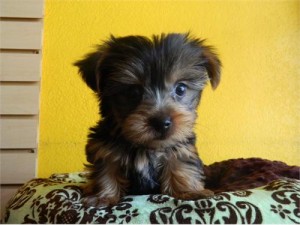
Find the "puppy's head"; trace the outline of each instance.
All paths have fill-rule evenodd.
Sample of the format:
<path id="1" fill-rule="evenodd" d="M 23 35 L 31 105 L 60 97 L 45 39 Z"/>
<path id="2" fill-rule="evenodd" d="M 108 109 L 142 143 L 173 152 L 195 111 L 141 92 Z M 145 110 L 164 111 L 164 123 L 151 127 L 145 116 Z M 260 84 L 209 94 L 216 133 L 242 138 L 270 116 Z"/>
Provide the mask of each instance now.
<path id="1" fill-rule="evenodd" d="M 179 141 L 183 141 L 191 135 L 196 117 L 196 109 L 200 99 L 202 90 L 209 80 L 214 89 L 218 86 L 220 79 L 220 61 L 210 47 L 204 45 L 204 41 L 191 37 L 187 34 L 162 34 L 151 39 L 141 36 L 130 36 L 118 38 L 112 37 L 102 45 L 98 47 L 96 51 L 88 55 L 82 60 L 75 63 L 83 79 L 87 84 L 97 95 L 100 101 L 100 110 L 102 117 L 115 123 L 121 130 L 123 137 L 134 144 L 154 148 L 173 145 Z"/>

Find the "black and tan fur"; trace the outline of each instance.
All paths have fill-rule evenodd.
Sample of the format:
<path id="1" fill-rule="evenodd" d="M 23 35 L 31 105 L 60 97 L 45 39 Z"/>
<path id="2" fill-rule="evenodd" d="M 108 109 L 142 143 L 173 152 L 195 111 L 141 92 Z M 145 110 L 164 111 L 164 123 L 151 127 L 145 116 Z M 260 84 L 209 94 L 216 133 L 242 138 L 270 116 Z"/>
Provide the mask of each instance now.
<path id="1" fill-rule="evenodd" d="M 199 103 L 202 91 L 209 80 L 214 89 L 220 82 L 220 62 L 217 56 L 210 47 L 204 45 L 204 41 L 193 37 L 188 34 L 162 34 L 151 39 L 143 36 L 112 37 L 97 48 L 95 52 L 88 55 L 82 60 L 75 63 L 83 79 L 96 94 L 99 99 L 99 106 L 102 117 L 96 126 L 90 129 L 86 151 L 90 176 L 87 184 L 84 188 L 85 204 L 89 206 L 104 206 L 116 204 L 122 196 L 129 194 L 145 194 L 158 193 L 167 194 L 180 199 L 196 199 L 212 193 L 204 188 L 204 177 L 201 160 L 199 158 L 195 144 L 195 136 L 193 129 L 197 115 L 196 110 Z"/>

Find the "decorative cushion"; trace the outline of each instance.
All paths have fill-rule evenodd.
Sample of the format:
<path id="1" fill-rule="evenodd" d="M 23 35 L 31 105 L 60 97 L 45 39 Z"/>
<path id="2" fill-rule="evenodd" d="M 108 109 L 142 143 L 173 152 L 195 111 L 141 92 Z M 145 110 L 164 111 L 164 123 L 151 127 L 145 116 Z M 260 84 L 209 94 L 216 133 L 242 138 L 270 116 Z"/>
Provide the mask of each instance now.
<path id="1" fill-rule="evenodd" d="M 160 194 L 152 195 L 128 196 L 124 197 L 119 204 L 113 207 L 96 208 L 92 207 L 84 207 L 81 203 L 82 194 L 81 185 L 86 182 L 85 173 L 56 174 L 47 179 L 34 179 L 22 186 L 13 198 L 9 202 L 4 220 L 5 223 L 113 223 L 136 223 L 140 224 L 161 223 L 182 223 L 186 224 L 195 223 L 207 223 L 211 224 L 220 223 L 232 223 L 282 224 L 300 223 L 300 194 L 299 167 L 290 167 L 283 163 L 259 159 L 236 159 L 213 164 L 205 168 L 210 187 L 218 193 L 212 197 L 193 201 L 186 201 L 173 198 L 169 196 Z M 264 166 L 270 171 L 277 171 L 273 181 L 269 182 L 270 178 L 270 172 L 265 176 L 253 168 L 258 162 L 261 170 Z M 256 180 L 255 187 L 267 181 L 268 185 L 252 188 L 247 188 L 248 183 L 252 178 Z M 232 185 L 226 181 L 222 181 L 227 175 Z M 225 185 L 226 190 L 222 191 L 221 185 Z M 238 188 L 234 191 L 227 191 L 233 188 Z M 274 169 L 270 169 L 270 165 L 274 165 Z M 285 171 L 285 175 L 278 171 Z M 216 176 L 218 180 L 212 181 Z M 247 184 L 243 186 L 243 182 Z"/>

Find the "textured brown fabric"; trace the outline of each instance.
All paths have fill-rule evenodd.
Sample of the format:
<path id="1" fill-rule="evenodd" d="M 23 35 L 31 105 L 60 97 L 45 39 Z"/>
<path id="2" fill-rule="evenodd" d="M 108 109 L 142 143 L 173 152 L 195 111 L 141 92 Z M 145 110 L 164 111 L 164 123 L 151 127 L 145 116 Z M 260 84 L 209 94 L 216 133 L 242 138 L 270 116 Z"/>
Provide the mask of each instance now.
<path id="1" fill-rule="evenodd" d="M 300 167 L 296 166 L 290 166 L 282 162 L 278 161 L 272 161 L 264 159 L 258 158 L 246 158 L 248 159 L 239 158 L 215 163 L 204 167 L 206 178 L 206 188 L 213 190 L 216 193 L 228 191 L 232 191 L 243 190 L 262 186 L 267 184 L 274 180 L 282 178 L 287 178 L 300 179 Z"/>

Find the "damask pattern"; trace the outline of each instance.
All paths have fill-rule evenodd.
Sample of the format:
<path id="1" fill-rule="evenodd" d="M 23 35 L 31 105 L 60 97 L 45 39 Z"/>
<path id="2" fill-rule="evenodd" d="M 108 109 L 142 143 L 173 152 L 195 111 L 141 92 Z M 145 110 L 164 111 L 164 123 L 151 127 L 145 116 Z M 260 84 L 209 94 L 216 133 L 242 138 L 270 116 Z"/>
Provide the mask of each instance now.
<path id="1" fill-rule="evenodd" d="M 299 224 L 300 222 L 300 188 L 299 186 L 295 186 L 290 183 L 288 183 L 283 180 L 283 181 L 274 182 L 264 188 L 267 190 L 269 190 L 273 191 L 272 195 L 271 195 L 275 203 L 270 205 L 270 211 L 278 215 L 283 219 L 287 219 L 287 220 L 291 221 L 291 223 Z"/>
<path id="2" fill-rule="evenodd" d="M 243 198 L 247 197 L 242 195 L 242 198 L 237 201 L 231 201 L 233 196 L 240 196 L 233 193 L 225 193 L 217 195 L 211 198 L 194 201 L 190 201 L 186 202 L 182 201 L 179 205 L 177 200 L 175 204 L 176 207 L 165 207 L 159 208 L 151 213 L 150 217 L 151 223 L 161 223 L 168 224 L 166 223 L 203 224 L 218 224 L 222 223 L 231 224 L 243 224 L 248 223 L 262 224 L 262 215 L 260 209 L 250 202 Z M 189 215 L 193 214 L 194 212 L 196 216 L 192 217 Z"/>
<path id="3" fill-rule="evenodd" d="M 81 186 L 85 181 L 85 173 L 74 173 L 72 174 L 61 174 L 55 175 L 48 179 L 36 179 L 32 180 L 23 186 L 10 201 L 8 205 L 6 215 L 3 222 L 8 223 L 82 223 L 111 223 L 115 224 L 120 223 L 157 224 L 161 223 L 208 224 L 237 224 L 265 224 L 269 223 L 276 224 L 300 224 L 300 181 L 295 179 L 282 179 L 274 181 L 265 186 L 253 189 L 231 192 L 226 192 L 220 193 L 210 198 L 206 198 L 193 201 L 188 201 L 180 200 L 164 195 L 152 195 L 130 196 L 124 197 L 120 203 L 113 207 L 108 207 L 96 208 L 92 207 L 86 208 L 81 204 L 82 194 Z"/>

